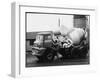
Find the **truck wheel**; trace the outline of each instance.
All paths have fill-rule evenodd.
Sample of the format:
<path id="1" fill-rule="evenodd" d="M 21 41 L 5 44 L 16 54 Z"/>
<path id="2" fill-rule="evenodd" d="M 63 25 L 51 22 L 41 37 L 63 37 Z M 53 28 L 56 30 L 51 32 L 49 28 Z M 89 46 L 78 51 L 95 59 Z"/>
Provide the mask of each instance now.
<path id="1" fill-rule="evenodd" d="M 46 56 L 47 60 L 49 61 L 53 61 L 54 57 L 53 53 L 48 53 Z"/>
<path id="2" fill-rule="evenodd" d="M 54 60 L 55 54 L 56 52 L 49 48 L 49 49 L 46 50 L 43 56 L 43 58 L 45 62 L 50 62 Z"/>
<path id="3" fill-rule="evenodd" d="M 77 48 L 73 48 L 71 52 L 72 56 L 72 58 L 78 58 L 80 53 L 80 50 Z"/>

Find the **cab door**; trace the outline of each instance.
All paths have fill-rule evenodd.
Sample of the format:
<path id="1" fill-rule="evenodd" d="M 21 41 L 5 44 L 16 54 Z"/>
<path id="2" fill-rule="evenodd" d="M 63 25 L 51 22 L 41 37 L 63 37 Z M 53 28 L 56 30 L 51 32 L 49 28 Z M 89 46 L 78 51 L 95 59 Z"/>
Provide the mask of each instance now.
<path id="1" fill-rule="evenodd" d="M 45 35 L 44 38 L 44 47 L 51 47 L 52 43 L 52 36 L 50 35 Z"/>

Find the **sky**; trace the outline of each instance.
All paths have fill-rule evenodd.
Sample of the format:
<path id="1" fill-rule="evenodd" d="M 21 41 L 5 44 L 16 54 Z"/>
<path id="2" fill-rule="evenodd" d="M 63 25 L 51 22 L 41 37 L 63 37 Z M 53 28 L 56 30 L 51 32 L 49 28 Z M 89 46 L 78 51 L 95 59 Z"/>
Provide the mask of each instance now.
<path id="1" fill-rule="evenodd" d="M 59 19 L 60 21 L 60 25 L 63 25 L 68 28 L 72 28 L 73 26 L 73 15 L 65 15 L 51 14 L 41 14 L 27 13 L 27 32 L 31 32 L 42 31 L 58 31 L 60 29 L 59 26 Z"/>

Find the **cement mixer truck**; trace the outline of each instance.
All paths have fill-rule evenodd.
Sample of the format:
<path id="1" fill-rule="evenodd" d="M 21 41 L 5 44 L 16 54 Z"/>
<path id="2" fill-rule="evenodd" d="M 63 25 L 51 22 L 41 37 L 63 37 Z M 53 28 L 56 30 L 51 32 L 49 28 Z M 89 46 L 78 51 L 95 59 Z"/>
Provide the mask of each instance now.
<path id="1" fill-rule="evenodd" d="M 89 45 L 86 41 L 86 39 L 84 31 L 79 29 L 76 29 L 69 32 L 69 33 L 65 35 L 63 34 L 60 33 L 62 32 L 55 33 L 51 31 L 52 32 L 43 32 L 37 33 L 36 39 L 33 46 L 32 51 L 32 55 L 34 55 L 38 57 L 39 59 L 39 61 L 44 62 L 51 62 L 55 60 L 55 56 L 56 56 L 58 60 L 60 58 L 65 59 L 76 58 L 85 57 L 86 57 L 87 54 L 89 49 Z M 59 57 L 58 54 L 61 54 L 62 56 L 63 57 Z"/>

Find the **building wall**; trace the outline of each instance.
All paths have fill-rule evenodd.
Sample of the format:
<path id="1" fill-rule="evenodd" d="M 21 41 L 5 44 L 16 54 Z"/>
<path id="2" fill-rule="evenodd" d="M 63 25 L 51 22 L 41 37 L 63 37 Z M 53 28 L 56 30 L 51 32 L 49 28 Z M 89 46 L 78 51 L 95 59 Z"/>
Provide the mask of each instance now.
<path id="1" fill-rule="evenodd" d="M 82 15 L 74 15 L 74 27 L 79 28 L 85 28 L 87 24 L 86 21 L 86 16 Z"/>
<path id="2" fill-rule="evenodd" d="M 30 45 L 30 41 L 28 40 L 26 40 L 26 51 L 32 51 L 32 46 Z"/>

